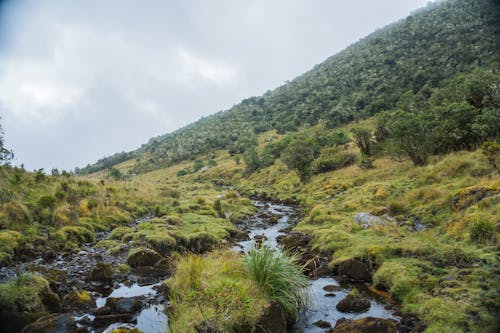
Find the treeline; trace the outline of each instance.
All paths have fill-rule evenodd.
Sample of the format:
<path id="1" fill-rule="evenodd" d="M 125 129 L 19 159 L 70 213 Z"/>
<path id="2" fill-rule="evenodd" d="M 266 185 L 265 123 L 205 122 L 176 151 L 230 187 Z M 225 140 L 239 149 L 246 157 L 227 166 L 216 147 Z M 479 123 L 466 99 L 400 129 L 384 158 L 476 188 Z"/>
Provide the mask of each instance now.
<path id="1" fill-rule="evenodd" d="M 500 75 L 489 70 L 477 69 L 467 75 L 461 74 L 449 81 L 445 87 L 432 89 L 427 86 L 415 93 L 410 90 L 402 96 L 394 109 L 378 113 L 373 127 L 354 126 L 348 133 L 343 130 L 328 129 L 323 125 L 287 135 L 278 141 L 268 144 L 259 153 L 256 146 L 249 147 L 244 153 L 245 171 L 247 176 L 260 169 L 271 165 L 279 157 L 291 170 L 295 171 L 303 183 L 307 182 L 313 174 L 321 173 L 339 169 L 358 162 L 361 168 L 371 168 L 374 156 L 391 154 L 401 158 L 409 158 L 416 167 L 426 165 L 430 154 L 442 154 L 462 150 L 474 150 L 483 145 L 483 150 L 491 165 L 500 172 L 498 161 L 500 151 Z M 359 149 L 360 156 L 347 147 L 351 139 Z"/>
<path id="2" fill-rule="evenodd" d="M 227 111 L 217 113 L 170 134 L 155 138 L 131 154 L 130 158 L 136 158 L 136 164 L 131 172 L 138 173 L 160 168 L 218 149 L 227 149 L 233 153 L 241 153 L 255 141 L 255 134 L 272 129 L 282 133 L 321 123 L 330 128 L 358 119 L 365 118 L 387 110 L 392 110 L 405 101 L 407 92 L 426 95 L 432 89 L 443 87 L 448 80 L 460 73 L 468 73 L 477 67 L 498 66 L 498 47 L 500 12 L 498 3 L 493 0 L 453 0 L 438 4 L 433 4 L 426 9 L 414 13 L 408 17 L 373 33 L 295 79 L 272 91 L 266 92 L 262 97 L 250 97 Z M 120 160 L 114 156 L 77 171 L 84 173 L 92 172 L 113 166 Z"/>

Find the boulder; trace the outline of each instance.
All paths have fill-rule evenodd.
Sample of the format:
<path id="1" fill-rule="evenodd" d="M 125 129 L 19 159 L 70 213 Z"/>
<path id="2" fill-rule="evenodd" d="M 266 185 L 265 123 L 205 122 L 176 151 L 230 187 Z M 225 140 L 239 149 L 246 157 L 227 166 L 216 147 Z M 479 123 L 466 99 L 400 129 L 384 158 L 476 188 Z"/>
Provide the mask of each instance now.
<path id="1" fill-rule="evenodd" d="M 496 195 L 500 193 L 500 188 L 494 187 L 475 186 L 471 186 L 463 189 L 457 192 L 453 198 L 452 205 L 454 210 L 457 211 L 463 210 L 488 197 Z"/>
<path id="2" fill-rule="evenodd" d="M 320 328 L 327 329 L 332 327 L 332 325 L 328 322 L 323 320 L 319 320 L 315 322 L 312 324 Z"/>
<path id="3" fill-rule="evenodd" d="M 354 220 L 356 223 L 360 225 L 363 229 L 367 229 L 371 227 L 378 226 L 388 226 L 387 222 L 384 218 L 364 212 L 360 212 L 355 215 Z"/>
<path id="4" fill-rule="evenodd" d="M 265 333 L 269 332 L 278 333 L 286 333 L 287 324 L 286 315 L 281 306 L 277 303 L 272 303 L 265 314 L 264 314 L 256 325 L 254 333 Z"/>
<path id="5" fill-rule="evenodd" d="M 114 323 L 130 323 L 134 321 L 133 315 L 129 314 L 110 314 L 112 315 L 108 315 L 96 316 L 92 322 L 92 326 L 97 328 L 102 327 L 104 327 Z"/>
<path id="6" fill-rule="evenodd" d="M 117 313 L 134 313 L 139 310 L 140 310 L 142 306 L 140 300 L 136 298 L 132 297 L 127 297 L 129 298 L 122 298 L 117 301 L 114 305 L 114 308 Z"/>
<path id="7" fill-rule="evenodd" d="M 112 283 L 113 277 L 113 269 L 111 265 L 111 264 L 103 262 L 98 262 L 94 268 L 92 270 L 89 276 L 89 280 L 105 284 L 109 284 Z"/>
<path id="8" fill-rule="evenodd" d="M 46 316 L 42 317 L 35 322 L 25 327 L 22 331 L 22 333 L 77 333 L 78 331 L 77 326 L 75 321 L 70 314 L 51 314 Z"/>
<path id="9" fill-rule="evenodd" d="M 339 302 L 336 306 L 337 309 L 342 312 L 349 313 L 359 313 L 366 312 L 371 307 L 370 302 L 368 299 L 361 297 L 349 295 L 346 296 L 346 297 Z"/>
<path id="10" fill-rule="evenodd" d="M 346 277 L 352 280 L 363 282 L 370 282 L 372 278 L 371 279 L 371 274 L 369 269 L 367 265 L 360 261 L 355 259 L 349 259 L 342 262 L 337 265 L 337 270 L 339 275 Z"/>
<path id="11" fill-rule="evenodd" d="M 368 317 L 355 320 L 338 320 L 336 326 L 328 333 L 398 333 L 396 326 L 394 322 L 390 320 L 380 318 Z"/>
<path id="12" fill-rule="evenodd" d="M 342 287 L 335 285 L 327 285 L 323 287 L 323 291 L 324 290 L 328 292 L 342 291 Z"/>
<path id="13" fill-rule="evenodd" d="M 248 233 L 244 231 L 236 229 L 230 229 L 229 232 L 231 238 L 236 241 L 245 241 L 250 239 Z"/>
<path id="14" fill-rule="evenodd" d="M 298 232 L 294 231 L 287 235 L 282 236 L 278 237 L 278 240 L 283 247 L 284 248 L 289 250 L 305 248 L 309 246 L 309 244 L 312 239 L 312 237 L 308 235 Z"/>
<path id="15" fill-rule="evenodd" d="M 83 290 L 84 291 L 73 291 L 67 294 L 63 299 L 63 305 L 64 309 L 71 310 L 83 310 L 93 305 L 94 301 L 91 294 L 87 291 Z"/>
<path id="16" fill-rule="evenodd" d="M 145 248 L 140 248 L 131 251 L 127 259 L 127 264 L 133 268 L 137 267 L 146 266 L 154 266 L 162 257 L 155 251 L 151 249 Z"/>

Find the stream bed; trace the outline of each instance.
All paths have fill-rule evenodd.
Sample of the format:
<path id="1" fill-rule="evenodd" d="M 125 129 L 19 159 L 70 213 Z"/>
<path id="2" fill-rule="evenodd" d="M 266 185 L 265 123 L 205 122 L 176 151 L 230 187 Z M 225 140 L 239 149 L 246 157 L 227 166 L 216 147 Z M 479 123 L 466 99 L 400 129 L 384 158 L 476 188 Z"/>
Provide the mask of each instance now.
<path id="1" fill-rule="evenodd" d="M 167 276 L 143 277 L 130 274 L 114 281 L 112 287 L 104 290 L 92 289 L 93 303 L 92 309 L 83 311 L 72 311 L 71 316 L 83 331 L 99 333 L 103 332 L 108 333 L 119 327 L 136 327 L 145 333 L 165 333 L 168 329 L 168 318 L 164 311 L 168 304 L 159 290 L 161 282 Z M 368 291 L 366 286 L 340 282 L 329 274 L 323 274 L 309 279 L 309 286 L 310 303 L 307 310 L 300 315 L 294 326 L 287 330 L 291 333 L 307 332 L 312 333 L 322 333 L 335 326 L 340 318 L 357 319 L 364 317 L 373 317 L 389 319 L 399 323 L 399 318 L 393 314 L 393 306 L 383 298 Z M 237 226 L 249 235 L 250 239 L 234 243 L 232 249 L 239 252 L 247 252 L 260 242 L 280 252 L 279 238 L 287 235 L 300 219 L 299 210 L 293 206 L 261 201 L 253 201 L 259 212 L 241 221 Z M 90 289 L 85 281 L 90 269 L 96 262 L 95 256 L 116 266 L 125 261 L 124 256 L 115 255 L 110 257 L 105 251 L 94 248 L 93 244 L 87 244 L 79 252 L 67 257 L 60 256 L 52 261 L 38 264 L 48 269 L 56 267 L 70 273 L 74 278 L 64 282 L 61 290 L 73 290 Z M 336 305 L 353 290 L 358 289 L 370 302 L 370 308 L 364 313 L 345 313 L 337 310 Z M 328 323 L 322 328 L 317 326 L 318 322 Z M 116 300 L 120 300 L 122 308 L 115 306 Z M 109 234 L 103 234 L 98 239 L 106 239 Z M 99 320 L 105 320 L 100 324 L 95 323 Z M 114 309 L 110 314 L 109 307 Z M 142 222 L 138 220 L 135 224 Z"/>

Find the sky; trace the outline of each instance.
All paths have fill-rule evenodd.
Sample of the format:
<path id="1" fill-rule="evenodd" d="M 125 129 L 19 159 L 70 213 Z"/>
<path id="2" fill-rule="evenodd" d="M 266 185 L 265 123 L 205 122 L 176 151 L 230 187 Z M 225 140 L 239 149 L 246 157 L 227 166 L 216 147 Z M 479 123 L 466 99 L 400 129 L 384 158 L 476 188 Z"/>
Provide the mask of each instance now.
<path id="1" fill-rule="evenodd" d="M 29 170 L 42 168 L 71 170 L 117 152 L 134 150 L 153 137 L 170 132 L 210 114 L 229 108 L 245 98 L 260 95 L 299 75 L 373 31 L 406 16 L 412 11 L 425 5 L 429 0 L 195 0 L 0 0 L 0 123 L 3 129 L 6 146 L 15 152 L 15 165 L 23 164 Z"/>

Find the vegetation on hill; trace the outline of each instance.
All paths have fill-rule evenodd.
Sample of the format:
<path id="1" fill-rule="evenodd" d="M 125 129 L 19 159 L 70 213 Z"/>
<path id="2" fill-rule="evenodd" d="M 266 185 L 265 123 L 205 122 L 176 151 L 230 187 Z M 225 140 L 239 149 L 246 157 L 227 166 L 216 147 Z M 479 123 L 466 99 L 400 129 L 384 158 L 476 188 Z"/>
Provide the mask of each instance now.
<path id="1" fill-rule="evenodd" d="M 321 122 L 331 128 L 350 121 L 367 117 L 382 111 L 394 109 L 406 93 L 427 95 L 429 90 L 446 85 L 446 81 L 460 73 L 468 73 L 475 67 L 489 66 L 494 63 L 498 66 L 498 47 L 500 11 L 495 0 L 451 0 L 431 5 L 402 20 L 377 31 L 316 66 L 310 71 L 274 90 L 266 92 L 263 96 L 247 98 L 230 109 L 202 119 L 186 127 L 169 134 L 152 139 L 138 150 L 128 153 L 120 153 L 75 171 L 85 174 L 108 168 L 131 158 L 136 161 L 130 173 L 138 173 L 160 168 L 219 149 L 227 149 L 233 154 L 241 153 L 254 142 L 256 134 L 272 129 L 282 133 L 295 130 L 299 127 L 313 125 Z"/>

